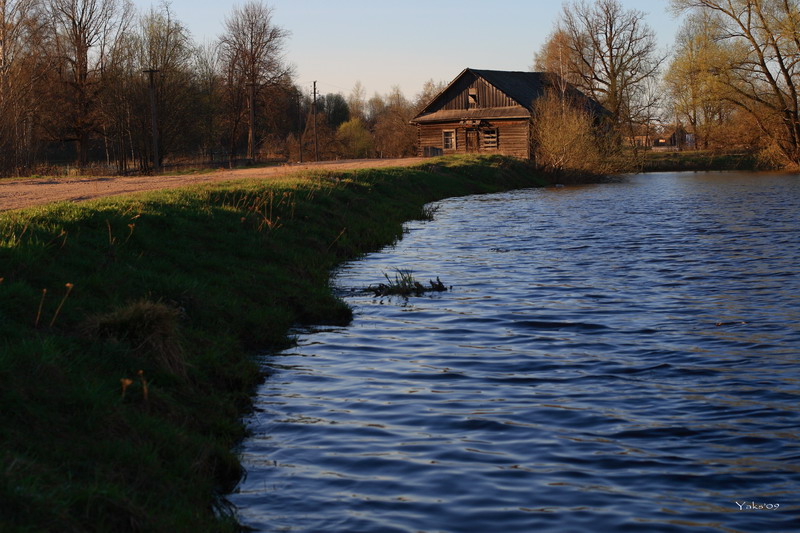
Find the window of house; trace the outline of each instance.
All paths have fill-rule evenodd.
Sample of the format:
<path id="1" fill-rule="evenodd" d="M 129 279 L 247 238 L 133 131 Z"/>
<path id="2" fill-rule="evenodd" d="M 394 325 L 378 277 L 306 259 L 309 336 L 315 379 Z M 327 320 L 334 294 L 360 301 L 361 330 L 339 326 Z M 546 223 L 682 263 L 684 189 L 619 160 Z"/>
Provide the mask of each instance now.
<path id="1" fill-rule="evenodd" d="M 455 130 L 444 130 L 442 133 L 442 146 L 444 150 L 452 150 L 456 148 L 456 143 Z"/>
<path id="2" fill-rule="evenodd" d="M 482 149 L 497 149 L 498 145 L 498 129 L 488 129 L 482 131 Z"/>
<path id="3" fill-rule="evenodd" d="M 477 88 L 469 88 L 468 95 L 468 102 L 469 108 L 474 108 L 478 107 L 478 99 Z"/>

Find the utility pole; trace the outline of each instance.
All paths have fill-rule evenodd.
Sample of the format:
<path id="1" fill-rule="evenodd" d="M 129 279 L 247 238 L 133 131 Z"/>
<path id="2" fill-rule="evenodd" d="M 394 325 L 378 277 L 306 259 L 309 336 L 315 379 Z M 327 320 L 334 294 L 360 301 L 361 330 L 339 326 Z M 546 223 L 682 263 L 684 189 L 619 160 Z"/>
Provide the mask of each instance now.
<path id="1" fill-rule="evenodd" d="M 248 140 L 247 158 L 248 158 L 251 164 L 254 163 L 255 157 L 255 87 L 256 85 L 253 81 L 247 84 L 249 91 L 249 117 Z"/>
<path id="2" fill-rule="evenodd" d="M 153 172 L 158 173 L 160 169 L 158 149 L 158 131 L 157 112 L 155 90 L 155 82 L 154 75 L 160 71 L 152 68 L 142 71 L 149 75 L 149 92 L 151 108 L 151 126 L 152 148 L 152 158 Z"/>
<path id="3" fill-rule="evenodd" d="M 319 161 L 318 143 L 317 128 L 317 103 L 316 80 L 313 83 L 313 102 L 312 106 L 313 116 L 314 147 L 315 147 L 315 161 Z"/>
<path id="4" fill-rule="evenodd" d="M 297 100 L 298 120 L 299 142 L 299 162 L 302 163 L 303 161 L 303 140 L 304 132 L 303 127 L 302 104 L 302 98 L 301 93 L 297 90 Z M 307 128 L 307 123 L 305 127 Z"/>

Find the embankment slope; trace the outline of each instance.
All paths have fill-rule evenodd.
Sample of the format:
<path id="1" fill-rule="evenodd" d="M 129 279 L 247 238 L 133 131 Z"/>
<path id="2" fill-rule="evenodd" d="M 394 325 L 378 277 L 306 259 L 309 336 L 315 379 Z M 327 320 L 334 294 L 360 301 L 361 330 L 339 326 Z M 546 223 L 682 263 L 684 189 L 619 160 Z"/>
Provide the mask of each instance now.
<path id="1" fill-rule="evenodd" d="M 253 355 L 288 345 L 287 330 L 294 324 L 347 323 L 352 313 L 328 288 L 329 271 L 338 264 L 401 238 L 403 221 L 421 216 L 423 204 L 447 197 L 540 185 L 543 180 L 524 162 L 497 157 L 433 160 L 414 167 L 315 172 L 272 180 L 246 180 L 77 203 L 62 203 L 0 213 L 0 439 L 0 531 L 236 531 L 237 525 L 217 496 L 233 489 L 242 471 L 232 447 L 245 434 L 240 418 L 262 373 Z"/>

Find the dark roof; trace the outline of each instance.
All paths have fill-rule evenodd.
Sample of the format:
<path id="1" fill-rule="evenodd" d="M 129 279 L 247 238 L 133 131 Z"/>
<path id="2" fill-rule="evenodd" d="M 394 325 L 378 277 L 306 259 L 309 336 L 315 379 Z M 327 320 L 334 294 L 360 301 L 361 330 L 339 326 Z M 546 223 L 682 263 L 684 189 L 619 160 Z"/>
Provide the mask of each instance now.
<path id="1" fill-rule="evenodd" d="M 545 72 L 532 72 L 488 70 L 466 69 L 487 81 L 513 99 L 522 106 L 532 111 L 534 101 L 543 95 L 547 87 L 552 85 L 558 77 Z"/>
<path id="2" fill-rule="evenodd" d="M 558 87 L 561 79 L 556 74 L 545 72 L 503 71 L 466 68 L 415 117 L 414 122 L 437 120 L 445 119 L 441 110 L 431 113 L 430 109 L 442 95 L 446 93 L 456 82 L 469 73 L 481 78 L 505 94 L 530 112 L 533 112 L 533 107 L 536 100 L 543 95 L 548 87 Z M 603 106 L 571 85 L 565 84 L 568 95 L 576 102 L 583 102 L 589 111 L 599 116 L 610 114 Z M 486 110 L 481 114 L 486 114 Z"/>

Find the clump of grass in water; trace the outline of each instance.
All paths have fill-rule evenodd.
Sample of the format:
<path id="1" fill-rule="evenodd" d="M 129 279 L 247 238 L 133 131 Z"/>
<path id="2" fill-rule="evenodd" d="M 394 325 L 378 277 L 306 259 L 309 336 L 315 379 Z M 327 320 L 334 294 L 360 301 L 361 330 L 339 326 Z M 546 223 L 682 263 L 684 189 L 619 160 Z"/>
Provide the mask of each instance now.
<path id="1" fill-rule="evenodd" d="M 388 296 L 392 295 L 409 296 L 419 296 L 427 292 L 442 292 L 447 291 L 447 288 L 437 276 L 435 283 L 433 280 L 429 280 L 429 286 L 427 287 L 418 282 L 413 276 L 411 270 L 396 269 L 394 280 L 391 279 L 388 274 L 384 273 L 387 283 L 381 283 L 376 286 L 370 286 L 369 290 L 373 292 L 376 296 Z"/>
<path id="2" fill-rule="evenodd" d="M 440 207 L 438 204 L 428 204 L 423 206 L 421 210 L 420 216 L 420 220 L 427 221 L 433 221 L 437 212 L 439 211 Z"/>

